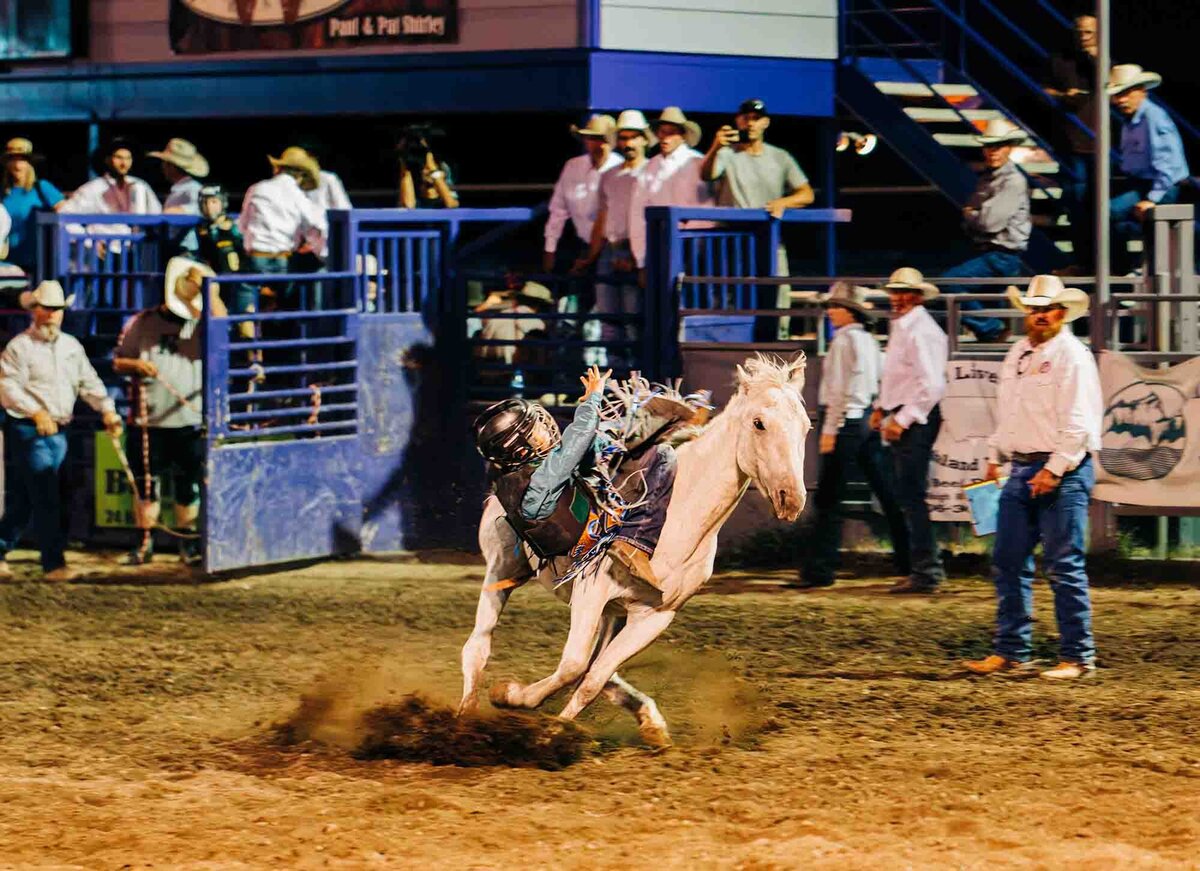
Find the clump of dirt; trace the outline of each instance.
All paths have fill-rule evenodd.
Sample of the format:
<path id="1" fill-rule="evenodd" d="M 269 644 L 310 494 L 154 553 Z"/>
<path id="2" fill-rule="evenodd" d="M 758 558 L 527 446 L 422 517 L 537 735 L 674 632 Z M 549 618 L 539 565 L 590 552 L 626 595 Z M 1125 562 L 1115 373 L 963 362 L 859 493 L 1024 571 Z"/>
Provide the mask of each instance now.
<path id="1" fill-rule="evenodd" d="M 379 705 L 363 711 L 351 725 L 355 740 L 349 748 L 350 755 L 361 760 L 388 759 L 465 767 L 496 766 L 529 767 L 558 771 L 582 759 L 594 741 L 580 725 L 535 713 L 504 711 L 459 716 L 451 708 L 437 704 L 420 694 L 405 695 L 397 702 Z M 337 717 L 338 700 L 335 696 L 319 694 L 303 697 L 295 714 L 273 728 L 276 741 L 288 746 L 313 740 L 319 740 L 331 716 Z"/>

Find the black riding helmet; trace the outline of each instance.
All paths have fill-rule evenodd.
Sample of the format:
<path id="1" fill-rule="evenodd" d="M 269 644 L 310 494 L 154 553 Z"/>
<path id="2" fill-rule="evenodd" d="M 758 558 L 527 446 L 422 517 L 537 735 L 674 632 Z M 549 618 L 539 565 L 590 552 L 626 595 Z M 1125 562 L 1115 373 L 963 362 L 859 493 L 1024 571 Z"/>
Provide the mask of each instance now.
<path id="1" fill-rule="evenodd" d="M 221 210 L 223 214 L 228 208 L 228 197 L 223 188 L 219 185 L 208 185 L 201 187 L 197 198 L 202 202 L 205 199 L 213 197 L 218 198 L 221 202 Z"/>
<path id="2" fill-rule="evenodd" d="M 477 450 L 488 461 L 502 468 L 513 468 L 540 458 L 557 446 L 562 439 L 557 425 L 550 415 L 541 405 L 520 399 L 507 399 L 490 406 L 474 422 L 473 429 Z M 549 444 L 539 449 L 531 443 L 530 436 L 539 425 L 543 426 L 552 437 Z"/>

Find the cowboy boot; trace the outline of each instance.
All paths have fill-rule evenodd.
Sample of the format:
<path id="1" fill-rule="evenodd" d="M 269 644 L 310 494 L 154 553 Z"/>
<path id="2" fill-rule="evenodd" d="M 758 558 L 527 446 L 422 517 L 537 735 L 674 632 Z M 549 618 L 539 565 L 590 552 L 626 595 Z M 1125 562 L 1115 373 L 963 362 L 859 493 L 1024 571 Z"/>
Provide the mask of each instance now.
<path id="1" fill-rule="evenodd" d="M 613 559 L 623 567 L 634 577 L 648 584 L 655 589 L 661 592 L 663 588 L 661 583 L 654 573 L 649 558 L 644 552 L 628 542 L 621 540 L 617 540 L 611 545 L 609 552 Z"/>

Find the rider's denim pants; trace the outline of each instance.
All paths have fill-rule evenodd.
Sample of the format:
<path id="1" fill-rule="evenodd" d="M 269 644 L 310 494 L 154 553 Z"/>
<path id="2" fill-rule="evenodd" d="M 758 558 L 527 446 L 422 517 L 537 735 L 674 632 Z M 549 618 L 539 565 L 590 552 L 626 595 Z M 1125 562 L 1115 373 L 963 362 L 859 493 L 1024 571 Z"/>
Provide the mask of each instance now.
<path id="1" fill-rule="evenodd" d="M 622 488 L 628 500 L 639 504 L 625 515 L 616 538 L 627 542 L 652 556 L 664 525 L 668 506 L 676 474 L 676 457 L 674 449 L 668 445 L 660 444 L 654 447 L 639 465 L 643 472 Z M 644 475 L 644 485 L 637 480 Z"/>
<path id="2" fill-rule="evenodd" d="M 1039 540 L 1043 544 L 1045 570 L 1053 590 L 1062 661 L 1091 663 L 1095 655 L 1085 549 L 1085 532 L 1089 499 L 1096 478 L 1090 457 L 1086 457 L 1076 469 L 1067 473 L 1054 491 L 1036 498 L 1029 493 L 1029 482 L 1045 464 L 1015 462 L 1000 497 L 993 559 L 997 601 L 996 653 L 1014 661 L 1029 661 L 1032 651 L 1032 586 L 1034 574 L 1033 552 Z"/>

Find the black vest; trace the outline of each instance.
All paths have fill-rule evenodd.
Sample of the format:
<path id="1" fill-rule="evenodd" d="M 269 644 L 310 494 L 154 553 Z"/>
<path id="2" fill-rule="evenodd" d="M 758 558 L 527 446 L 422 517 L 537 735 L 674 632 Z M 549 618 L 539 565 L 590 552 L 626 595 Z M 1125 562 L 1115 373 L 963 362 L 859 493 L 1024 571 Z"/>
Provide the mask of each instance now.
<path id="1" fill-rule="evenodd" d="M 494 483 L 494 491 L 505 510 L 508 521 L 521 539 L 528 543 L 537 555 L 544 559 L 564 555 L 577 544 L 585 531 L 590 511 L 590 504 L 584 488 L 572 479 L 560 496 L 552 514 L 543 520 L 527 521 L 522 514 L 521 505 L 536 466 L 526 465 L 502 475 Z"/>

